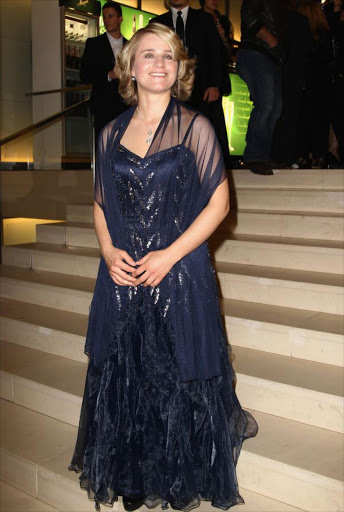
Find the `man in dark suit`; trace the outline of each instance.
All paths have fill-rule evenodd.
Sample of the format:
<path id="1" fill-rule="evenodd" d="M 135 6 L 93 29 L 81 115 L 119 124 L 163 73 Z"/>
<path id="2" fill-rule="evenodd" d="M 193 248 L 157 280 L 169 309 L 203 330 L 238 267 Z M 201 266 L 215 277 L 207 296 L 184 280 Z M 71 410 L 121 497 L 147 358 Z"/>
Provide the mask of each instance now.
<path id="1" fill-rule="evenodd" d="M 211 16 L 201 10 L 195 10 L 189 6 L 189 0 L 169 0 L 171 10 L 152 19 L 151 22 L 156 23 L 160 23 L 169 27 L 176 31 L 183 41 L 191 58 L 196 56 L 196 65 L 194 87 L 192 95 L 188 103 L 208 117 L 212 123 L 216 132 L 219 133 L 218 126 L 218 122 L 224 122 L 220 91 L 222 80 L 221 45 L 219 37 L 214 23 Z M 229 167 L 229 158 L 228 141 L 220 141 L 224 155 L 226 166 Z"/>
<path id="2" fill-rule="evenodd" d="M 96 140 L 97 142 L 99 133 L 105 125 L 125 110 L 127 107 L 120 96 L 118 90 L 118 81 L 115 77 L 114 70 L 117 55 L 126 41 L 121 34 L 122 12 L 121 6 L 117 2 L 109 1 L 104 4 L 102 11 L 106 32 L 100 36 L 88 39 L 86 45 L 81 64 L 80 76 L 82 83 L 93 83 L 93 89 L 91 95 L 91 110 L 94 116 L 94 124 Z"/>

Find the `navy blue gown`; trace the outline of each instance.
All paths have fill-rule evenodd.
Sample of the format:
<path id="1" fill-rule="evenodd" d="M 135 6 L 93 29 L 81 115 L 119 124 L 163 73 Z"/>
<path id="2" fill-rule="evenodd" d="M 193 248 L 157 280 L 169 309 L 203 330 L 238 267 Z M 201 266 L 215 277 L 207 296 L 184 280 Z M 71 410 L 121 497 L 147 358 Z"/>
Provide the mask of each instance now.
<path id="1" fill-rule="evenodd" d="M 201 499 L 210 500 L 213 506 L 224 510 L 243 501 L 239 493 L 235 469 L 243 441 L 257 433 L 257 425 L 250 414 L 242 410 L 233 387 L 233 372 L 228 355 L 228 347 L 221 320 L 216 282 L 207 247 L 206 242 L 177 263 L 156 288 L 117 286 L 110 277 L 105 262 L 101 259 L 93 300 L 91 305 L 85 351 L 90 357 L 76 446 L 70 469 L 81 472 L 80 484 L 96 502 L 111 504 L 120 496 L 143 497 L 147 507 L 153 508 L 160 504 L 166 509 L 169 503 L 174 509 L 188 511 L 198 506 Z M 142 158 L 125 148 L 120 142 L 136 109 L 131 108 L 106 126 L 99 137 L 95 192 L 95 199 L 103 211 L 114 246 L 125 249 L 136 261 L 149 252 L 166 248 L 184 232 L 206 205 L 219 184 L 226 179 L 221 150 L 210 122 L 202 115 L 172 98 L 163 116 L 146 156 Z"/>

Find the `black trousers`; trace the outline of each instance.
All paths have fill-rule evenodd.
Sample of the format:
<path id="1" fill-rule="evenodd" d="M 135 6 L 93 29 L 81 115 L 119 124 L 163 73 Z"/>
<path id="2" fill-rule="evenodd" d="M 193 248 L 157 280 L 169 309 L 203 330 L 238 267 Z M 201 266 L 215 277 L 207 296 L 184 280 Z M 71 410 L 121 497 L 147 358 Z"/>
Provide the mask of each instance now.
<path id="1" fill-rule="evenodd" d="M 283 111 L 277 126 L 275 135 L 273 155 L 275 160 L 288 166 L 293 164 L 298 159 L 298 142 L 300 138 L 300 125 L 302 108 L 303 94 L 303 90 L 300 85 L 293 83 L 283 84 Z"/>
<path id="2" fill-rule="evenodd" d="M 302 106 L 300 123 L 298 156 L 308 156 L 311 152 L 314 159 L 322 157 L 328 152 L 329 142 L 330 114 L 330 83 L 313 83 L 304 93 L 302 99 Z"/>

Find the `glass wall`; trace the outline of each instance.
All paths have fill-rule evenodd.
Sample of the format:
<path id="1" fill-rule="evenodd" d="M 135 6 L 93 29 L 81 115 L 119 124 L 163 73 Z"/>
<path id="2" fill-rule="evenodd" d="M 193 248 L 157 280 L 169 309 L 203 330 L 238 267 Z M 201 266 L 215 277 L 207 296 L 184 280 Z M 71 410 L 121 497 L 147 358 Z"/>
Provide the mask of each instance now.
<path id="1" fill-rule="evenodd" d="M 74 88 L 74 91 L 67 91 L 64 96 L 64 108 L 69 107 L 78 103 L 90 96 L 90 90 L 80 90 L 81 83 L 80 76 L 81 59 L 84 51 L 87 39 L 98 35 L 98 17 L 87 13 L 83 14 L 74 10 L 64 9 L 64 33 L 61 38 L 64 40 L 63 85 L 67 88 Z M 65 118 L 63 126 L 64 136 L 64 154 L 62 158 L 62 168 L 68 168 L 69 166 L 84 165 L 87 160 L 90 166 L 91 160 L 93 128 L 91 117 L 87 108 L 83 107 L 73 111 Z"/>

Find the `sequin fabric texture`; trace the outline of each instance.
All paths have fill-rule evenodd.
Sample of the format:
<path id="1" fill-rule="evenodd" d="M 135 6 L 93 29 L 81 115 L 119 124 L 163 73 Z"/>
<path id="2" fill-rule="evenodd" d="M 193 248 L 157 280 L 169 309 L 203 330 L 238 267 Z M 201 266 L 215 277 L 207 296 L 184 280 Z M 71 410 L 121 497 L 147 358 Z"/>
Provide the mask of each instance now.
<path id="1" fill-rule="evenodd" d="M 206 243 L 179 261 L 156 288 L 117 286 L 110 278 L 105 263 L 101 261 L 91 308 L 85 349 L 90 358 L 76 447 L 70 469 L 81 471 L 80 482 L 91 499 L 110 505 L 121 495 L 144 498 L 146 506 L 189 510 L 198 506 L 201 499 L 210 500 L 214 506 L 225 510 L 243 501 L 238 490 L 235 468 L 243 440 L 256 434 L 257 426 L 251 415 L 241 409 L 232 385 L 233 373 L 228 357 L 227 346 L 220 315 L 215 278 Z M 113 245 L 126 250 L 136 261 L 148 252 L 164 249 L 183 233 L 206 205 L 216 188 L 226 177 L 219 146 L 210 123 L 202 116 L 172 98 L 145 157 L 140 158 L 122 145 L 121 140 L 135 109 L 130 109 L 103 129 L 99 144 L 95 191 L 95 199 L 103 210 Z"/>

